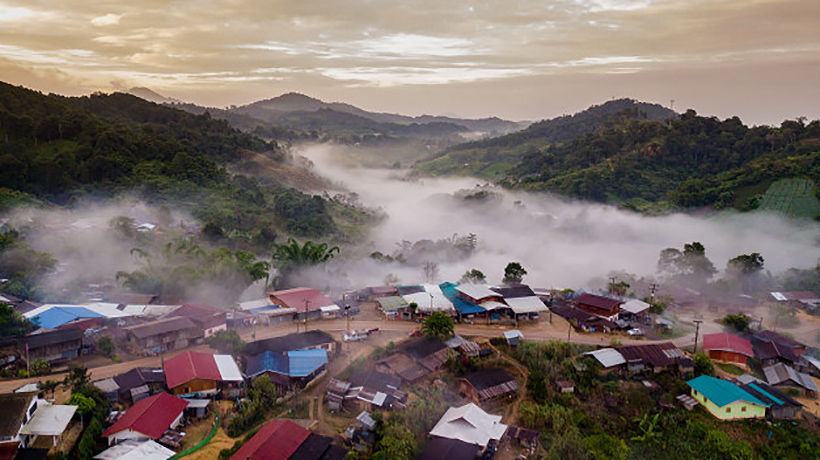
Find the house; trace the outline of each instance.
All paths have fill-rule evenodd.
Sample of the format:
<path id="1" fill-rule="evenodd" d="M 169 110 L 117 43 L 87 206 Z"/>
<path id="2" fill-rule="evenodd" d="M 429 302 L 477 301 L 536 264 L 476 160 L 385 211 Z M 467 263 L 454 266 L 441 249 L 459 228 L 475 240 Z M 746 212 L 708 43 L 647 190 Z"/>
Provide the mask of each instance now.
<path id="1" fill-rule="evenodd" d="M 604 318 L 568 305 L 556 305 L 551 308 L 552 312 L 564 318 L 579 330 L 590 332 L 610 332 L 618 327 L 617 323 Z"/>
<path id="2" fill-rule="evenodd" d="M 177 454 L 173 451 L 152 440 L 148 439 L 143 441 L 131 440 L 124 441 L 109 448 L 94 457 L 94 459 L 103 460 L 165 460 Z"/>
<path id="3" fill-rule="evenodd" d="M 302 319 L 309 319 L 320 318 L 323 312 L 322 308 L 327 307 L 335 311 L 339 311 L 340 307 L 319 291 L 312 288 L 295 288 L 291 289 L 269 292 L 268 295 L 272 304 L 295 309 L 297 318 Z M 331 311 L 326 309 L 323 311 Z"/>
<path id="4" fill-rule="evenodd" d="M 374 370 L 362 371 L 352 374 L 349 380 L 350 384 L 350 389 L 346 396 L 347 400 L 354 398 L 365 403 L 364 405 L 370 404 L 372 407 L 362 407 L 363 410 L 370 409 L 403 409 L 408 396 L 405 392 L 399 390 L 401 383 L 401 379 L 397 377 Z"/>
<path id="5" fill-rule="evenodd" d="M 535 296 L 530 296 L 526 297 L 518 297 L 506 298 L 503 300 L 517 318 L 520 315 L 526 315 L 533 318 L 537 316 L 540 313 L 548 311 L 547 307 L 539 297 Z"/>
<path id="6" fill-rule="evenodd" d="M 294 333 L 283 336 L 254 341 L 247 344 L 243 352 L 247 355 L 255 355 L 266 351 L 283 352 L 298 350 L 322 348 L 326 350 L 329 355 L 334 355 L 338 350 L 338 344 L 330 335 L 323 331 L 319 330 L 313 330 L 305 332 Z"/>
<path id="7" fill-rule="evenodd" d="M 794 292 L 770 292 L 771 296 L 777 301 L 781 303 L 785 303 L 793 306 L 805 309 L 809 314 L 816 314 L 820 313 L 820 298 L 815 293 L 808 291 L 798 291 Z"/>
<path id="8" fill-rule="evenodd" d="M 400 351 L 413 359 L 421 366 L 430 371 L 435 371 L 446 362 L 450 355 L 450 351 L 446 344 L 437 338 L 433 337 L 425 337 L 408 341 L 402 344 L 398 348 Z"/>
<path id="9" fill-rule="evenodd" d="M 347 452 L 342 448 L 331 444 L 331 439 L 311 432 L 299 425 L 289 420 L 274 420 L 264 425 L 232 456 L 230 460 L 342 460 Z"/>
<path id="10" fill-rule="evenodd" d="M 523 284 L 513 284 L 506 286 L 496 286 L 489 288 L 493 291 L 500 295 L 504 299 L 527 297 L 540 296 L 535 291 L 528 286 Z"/>
<path id="11" fill-rule="evenodd" d="M 52 363 L 66 361 L 79 357 L 81 353 L 83 333 L 81 329 L 77 327 L 66 328 L 31 334 L 20 339 L 18 347 L 22 356 L 26 356 L 29 361 L 33 361 L 37 359 L 44 359 Z"/>
<path id="12" fill-rule="evenodd" d="M 477 284 L 463 284 L 453 287 L 459 294 L 461 296 L 467 300 L 475 304 L 479 304 L 485 301 L 502 301 L 503 296 L 486 286 Z"/>
<path id="13" fill-rule="evenodd" d="M 77 323 L 83 323 L 82 329 L 90 327 L 98 327 L 101 323 L 100 319 L 105 316 L 79 305 L 44 305 L 36 309 L 28 312 L 24 316 L 31 322 L 37 326 L 44 329 L 55 329 L 63 327 L 67 325 L 80 325 Z M 92 323 L 85 321 L 91 319 L 97 320 Z"/>
<path id="14" fill-rule="evenodd" d="M 718 419 L 725 420 L 732 420 L 752 418 L 764 418 L 769 405 L 743 389 L 734 383 L 706 375 L 702 375 L 686 382 L 691 387 L 691 396 L 696 400 L 709 412 Z"/>
<path id="15" fill-rule="evenodd" d="M 0 302 L 12 307 L 15 311 L 23 315 L 28 312 L 37 308 L 41 306 L 41 304 L 34 302 L 22 299 L 7 293 L 0 292 Z"/>
<path id="16" fill-rule="evenodd" d="M 732 363 L 736 364 L 747 365 L 747 359 L 754 356 L 754 353 L 751 342 L 735 335 L 727 333 L 716 333 L 714 334 L 705 334 L 703 337 L 703 349 L 708 355 L 713 360 Z"/>
<path id="17" fill-rule="evenodd" d="M 796 363 L 804 353 L 807 346 L 795 340 L 772 331 L 765 330 L 753 334 L 752 339 L 752 343 L 755 355 L 763 367 L 769 366 L 779 362 L 790 364 Z"/>
<path id="18" fill-rule="evenodd" d="M 380 309 L 385 316 L 390 319 L 409 319 L 411 316 L 411 312 L 408 304 L 403 297 L 397 296 L 384 296 L 386 297 L 381 297 L 376 300 Z"/>
<path id="19" fill-rule="evenodd" d="M 614 321 L 618 319 L 620 311 L 620 307 L 623 303 L 622 301 L 592 294 L 582 293 L 576 300 L 578 309 L 606 319 L 610 321 Z"/>
<path id="20" fill-rule="evenodd" d="M 200 343 L 204 338 L 204 331 L 194 323 L 191 319 L 183 317 L 172 317 L 148 322 L 123 328 L 129 343 L 136 349 L 156 354 L 175 349 L 187 347 L 196 343 Z"/>
<path id="21" fill-rule="evenodd" d="M 492 308 L 486 308 L 480 305 L 468 295 L 463 293 L 458 290 L 459 286 L 453 283 L 446 282 L 439 285 L 440 290 L 453 306 L 460 317 L 467 318 L 472 318 L 477 315 L 486 316 Z M 480 301 L 481 303 L 488 304 L 495 304 L 499 305 L 503 308 L 507 308 L 496 299 L 500 299 L 499 295 L 494 294 L 493 296 Z"/>
<path id="22" fill-rule="evenodd" d="M 558 380 L 557 382 L 556 380 L 556 385 L 559 389 L 561 393 L 574 393 L 574 381 L 570 380 Z"/>
<path id="23" fill-rule="evenodd" d="M 462 356 L 469 357 L 479 357 L 481 350 L 480 346 L 476 342 L 467 340 L 456 334 L 452 338 L 447 340 L 445 343 L 449 348 L 458 351 Z"/>
<path id="24" fill-rule="evenodd" d="M 227 330 L 227 319 L 225 311 L 209 306 L 194 304 L 184 304 L 170 312 L 165 316 L 169 318 L 176 317 L 186 317 L 195 323 L 203 331 L 205 339 L 220 331 Z"/>
<path id="25" fill-rule="evenodd" d="M 790 420 L 797 419 L 803 405 L 784 393 L 762 382 L 755 382 L 743 383 L 739 382 L 735 379 L 740 388 L 764 402 L 769 404 L 766 414 L 767 418 L 773 420 L 781 420 L 785 419 Z"/>
<path id="26" fill-rule="evenodd" d="M 320 375 L 324 373 L 328 362 L 327 351 L 322 348 L 315 349 L 297 350 L 285 352 L 266 351 L 260 354 L 249 357 L 246 368 L 246 375 L 254 379 L 264 374 L 275 384 L 282 394 L 294 388 L 303 388 Z"/>
<path id="27" fill-rule="evenodd" d="M 135 367 L 124 373 L 117 375 L 113 379 L 118 387 L 118 400 L 126 402 L 135 403 L 141 399 L 157 393 L 163 391 L 165 387 L 165 374 L 163 368 L 139 367 Z"/>
<path id="28" fill-rule="evenodd" d="M 517 346 L 524 337 L 520 330 L 509 330 L 502 333 L 507 342 L 511 346 Z"/>
<path id="29" fill-rule="evenodd" d="M 414 303 L 417 305 L 417 313 L 420 315 L 428 315 L 434 312 L 443 312 L 451 316 L 455 316 L 456 312 L 454 305 L 447 297 L 439 285 L 428 284 L 421 286 L 422 291 L 402 295 L 408 305 Z M 401 288 L 398 292 L 402 292 Z"/>
<path id="30" fill-rule="evenodd" d="M 683 372 L 678 363 L 686 363 L 685 356 L 682 351 L 670 342 L 623 346 L 615 348 L 623 356 L 627 364 L 627 370 L 631 372 L 641 371 L 648 366 L 655 374 L 662 371 L 676 369 Z"/>
<path id="31" fill-rule="evenodd" d="M 23 428 L 35 413 L 38 407 L 38 404 L 43 402 L 37 398 L 36 393 L 11 393 L 7 394 L 0 394 L 0 402 L 4 415 L 0 420 L 0 459 L 13 459 L 19 446 L 24 448 L 29 446 L 27 436 L 20 434 Z"/>
<path id="32" fill-rule="evenodd" d="M 435 437 L 460 440 L 466 443 L 478 445 L 483 451 L 490 443 L 500 441 L 507 429 L 507 425 L 501 423 L 501 416 L 489 414 L 483 411 L 480 407 L 473 403 L 462 406 L 449 408 L 430 432 L 431 436 Z"/>
<path id="33" fill-rule="evenodd" d="M 71 405 L 54 405 L 46 403 L 40 403 L 30 420 L 26 423 L 20 431 L 20 434 L 29 437 L 28 445 L 33 445 L 38 438 L 51 438 L 51 446 L 57 446 L 62 440 L 62 436 L 79 406 Z"/>
<path id="34" fill-rule="evenodd" d="M 387 297 L 395 296 L 399 296 L 398 289 L 394 286 L 385 285 L 387 286 L 382 286 L 368 287 L 362 290 L 361 294 L 364 295 L 366 301 L 375 301 L 380 298 Z"/>
<path id="35" fill-rule="evenodd" d="M 600 363 L 604 370 L 609 371 L 625 364 L 626 360 L 622 354 L 617 350 L 613 348 L 605 348 L 585 353 L 583 355 L 591 356 L 597 360 Z"/>
<path id="36" fill-rule="evenodd" d="M 383 373 L 399 376 L 404 380 L 408 382 L 413 382 L 426 375 L 426 370 L 419 365 L 410 357 L 402 353 L 395 353 L 376 362 L 376 369 Z"/>
<path id="37" fill-rule="evenodd" d="M 109 402 L 114 402 L 118 401 L 119 397 L 119 386 L 113 378 L 109 378 L 92 382 L 93 387 L 94 386 L 104 393 Z"/>
<path id="38" fill-rule="evenodd" d="M 466 375 L 459 379 L 458 388 L 460 393 L 466 395 L 467 398 L 478 403 L 491 399 L 498 398 L 515 394 L 519 388 L 518 382 L 503 369 L 499 368 L 486 368 Z"/>
<path id="39" fill-rule="evenodd" d="M 621 319 L 636 320 L 641 320 L 647 317 L 649 312 L 650 304 L 638 299 L 629 299 L 620 306 L 620 313 L 619 315 Z"/>
<path id="40" fill-rule="evenodd" d="M 217 355 L 205 353 L 187 351 L 164 361 L 164 367 L 167 388 L 175 395 L 196 395 L 212 394 L 222 391 L 228 396 L 237 396 L 243 381 L 242 375 L 234 359 L 229 355 Z"/>
<path id="41" fill-rule="evenodd" d="M 809 396 L 814 396 L 818 390 L 817 385 L 811 376 L 807 374 L 798 372 L 788 365 L 781 363 L 777 363 L 762 369 L 769 385 L 776 387 L 786 387 L 803 389 Z"/>
<path id="42" fill-rule="evenodd" d="M 481 450 L 478 445 L 462 441 L 457 439 L 441 438 L 432 438 L 429 442 L 417 460 L 473 460 L 479 455 Z"/>
<path id="43" fill-rule="evenodd" d="M 188 405 L 188 401 L 166 393 L 159 393 L 139 401 L 131 407 L 111 426 L 101 436 L 109 439 L 107 444 L 111 445 L 128 440 L 134 440 L 139 441 L 148 439 L 159 440 L 167 430 L 177 428 L 182 418 L 184 410 Z"/>

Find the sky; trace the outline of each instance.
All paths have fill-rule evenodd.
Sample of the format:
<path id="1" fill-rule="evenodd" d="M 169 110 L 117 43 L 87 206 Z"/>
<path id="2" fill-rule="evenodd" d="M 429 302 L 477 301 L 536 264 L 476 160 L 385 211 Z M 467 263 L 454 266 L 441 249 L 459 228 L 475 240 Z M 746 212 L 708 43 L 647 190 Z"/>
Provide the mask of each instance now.
<path id="1" fill-rule="evenodd" d="M 820 119 L 820 0 L 507 0 L 503 1 L 421 0 L 305 0 L 143 1 L 83 0 L 0 0 L 0 80 L 46 92 L 74 95 L 144 86 L 170 97 L 209 106 L 240 105 L 293 91 L 330 101 L 348 102 L 369 110 L 417 115 L 432 114 L 474 117 L 496 116 L 516 120 L 536 120 L 578 111 L 613 98 L 629 97 L 723 118 L 737 115 L 750 124 L 774 124 L 801 116 Z"/>

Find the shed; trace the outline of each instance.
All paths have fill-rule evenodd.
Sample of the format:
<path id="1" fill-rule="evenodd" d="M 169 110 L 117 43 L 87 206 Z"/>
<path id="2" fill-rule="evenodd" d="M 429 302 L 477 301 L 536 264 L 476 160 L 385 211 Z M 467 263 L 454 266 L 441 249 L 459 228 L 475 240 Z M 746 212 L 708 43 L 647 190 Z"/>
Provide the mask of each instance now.
<path id="1" fill-rule="evenodd" d="M 459 391 L 475 402 L 479 402 L 515 394 L 519 388 L 519 383 L 502 368 L 486 368 L 466 375 L 459 380 Z"/>
<path id="2" fill-rule="evenodd" d="M 513 346 L 517 346 L 520 341 L 524 339 L 524 337 L 520 330 L 510 330 L 504 332 L 503 335 L 509 345 Z"/>
<path id="3" fill-rule="evenodd" d="M 570 380 L 558 380 L 560 381 L 556 381 L 556 386 L 560 389 L 561 393 L 574 393 L 574 381 Z"/>
<path id="4" fill-rule="evenodd" d="M 763 372 L 769 385 L 776 386 L 789 386 L 802 388 L 808 394 L 812 395 L 818 391 L 817 385 L 810 375 L 798 372 L 789 366 L 782 363 L 777 364 L 763 368 Z"/>
<path id="5" fill-rule="evenodd" d="M 62 435 L 66 429 L 78 407 L 73 405 L 53 405 L 39 404 L 31 419 L 21 429 L 20 434 L 28 436 L 32 438 L 43 437 L 52 437 L 52 446 L 56 446 L 62 438 Z"/>
<path id="6" fill-rule="evenodd" d="M 584 354 L 594 357 L 605 369 L 611 369 L 626 363 L 624 356 L 614 348 L 605 348 L 585 353 Z"/>

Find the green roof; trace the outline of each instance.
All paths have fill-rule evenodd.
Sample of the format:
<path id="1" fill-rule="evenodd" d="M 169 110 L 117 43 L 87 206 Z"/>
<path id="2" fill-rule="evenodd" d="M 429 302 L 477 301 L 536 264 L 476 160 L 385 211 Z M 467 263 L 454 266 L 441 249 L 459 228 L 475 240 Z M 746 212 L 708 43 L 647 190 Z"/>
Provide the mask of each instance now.
<path id="1" fill-rule="evenodd" d="M 387 297 L 383 297 L 378 299 L 377 300 L 383 311 L 389 312 L 391 311 L 395 311 L 402 308 L 408 307 L 408 303 L 402 297 L 398 296 L 391 296 Z"/>
<path id="2" fill-rule="evenodd" d="M 702 375 L 686 382 L 689 386 L 703 395 L 719 407 L 727 405 L 739 400 L 766 407 L 770 406 L 731 382 L 706 375 Z"/>

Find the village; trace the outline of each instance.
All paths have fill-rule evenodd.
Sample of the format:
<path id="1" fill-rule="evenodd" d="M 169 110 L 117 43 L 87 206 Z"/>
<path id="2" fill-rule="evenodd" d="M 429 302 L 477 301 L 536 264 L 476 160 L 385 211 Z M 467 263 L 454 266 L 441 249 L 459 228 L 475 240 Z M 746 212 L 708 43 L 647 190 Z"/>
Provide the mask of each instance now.
<path id="1" fill-rule="evenodd" d="M 784 421 L 818 433 L 820 354 L 812 345 L 820 321 L 815 316 L 820 300 L 810 292 L 774 292 L 764 300 L 746 296 L 707 303 L 691 290 L 671 291 L 665 311 L 657 311 L 652 298 L 632 298 L 612 292 L 592 293 L 533 288 L 523 285 L 443 284 L 376 286 L 330 296 L 308 287 L 268 292 L 265 298 L 226 306 L 158 304 L 157 295 L 121 294 L 82 304 L 38 304 L 0 293 L 0 300 L 38 327 L 20 339 L 2 339 L 0 405 L 7 416 L 0 426 L 0 458 L 120 458 L 340 459 L 374 457 L 376 451 L 392 444 L 392 455 L 411 455 L 418 459 L 539 458 L 561 446 L 551 434 L 566 429 L 553 412 L 563 407 L 596 423 L 614 414 L 649 442 L 661 414 L 673 423 L 762 423 L 779 427 Z M 765 328 L 760 310 L 786 304 L 800 316 L 802 337 Z M 583 437 L 586 448 L 598 458 L 619 457 L 606 433 Z M 717 321 L 727 315 L 742 315 L 753 324 L 739 332 Z"/>

